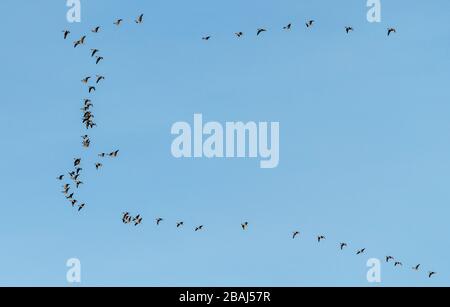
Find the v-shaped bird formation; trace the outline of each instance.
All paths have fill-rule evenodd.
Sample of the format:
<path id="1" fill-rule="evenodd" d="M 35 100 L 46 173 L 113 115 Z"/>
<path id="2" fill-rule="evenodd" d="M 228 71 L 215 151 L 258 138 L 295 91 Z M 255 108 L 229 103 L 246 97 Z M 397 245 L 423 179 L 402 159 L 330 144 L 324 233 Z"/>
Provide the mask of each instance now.
<path id="1" fill-rule="evenodd" d="M 81 166 L 82 162 L 82 158 L 73 158 L 73 169 L 69 170 L 67 174 L 61 174 L 56 179 L 63 182 L 66 177 L 71 180 L 63 184 L 62 188 L 62 192 L 70 205 L 78 211 L 84 210 L 86 204 L 78 201 L 75 196 L 76 192 L 83 184 L 81 177 L 83 168 Z M 89 98 L 83 98 L 82 113 L 82 123 L 85 129 L 88 131 L 96 126 L 92 109 L 94 105 L 92 101 L 92 95 L 94 95 L 101 83 L 106 80 L 105 76 L 97 73 L 82 78 L 81 81 L 86 87 Z M 123 212 L 121 218 L 122 223 L 132 225 L 136 227 L 143 223 L 143 216 L 140 214 L 133 215 L 129 212 Z M 89 49 L 88 58 L 94 59 L 95 67 L 98 67 L 105 60 L 99 49 L 93 47 Z M 116 158 L 120 154 L 118 149 L 108 152 L 101 152 L 96 155 L 97 158 Z M 73 42 L 73 48 L 80 48 L 87 43 L 87 35 L 83 35 L 78 39 Z M 386 263 L 393 263 L 394 267 L 399 268 L 403 266 L 402 262 L 392 256 L 385 256 Z M 89 134 L 82 135 L 82 147 L 88 149 L 92 143 Z M 318 244 L 326 244 L 327 238 L 324 234 L 317 234 L 316 239 Z M 255 33 L 257 37 L 264 36 L 262 35 L 270 30 L 264 27 L 258 27 Z M 337 245 L 337 249 L 343 252 L 349 248 L 349 244 L 341 241 Z M 114 27 L 122 27 L 125 23 L 124 18 L 119 18 L 112 22 Z M 302 237 L 300 230 L 293 230 L 290 235 L 294 241 Z M 96 26 L 89 31 L 94 35 L 99 35 L 103 30 L 103 26 Z M 308 29 L 313 28 L 316 24 L 316 20 L 310 19 L 305 22 L 304 26 Z M 139 14 L 134 21 L 135 25 L 140 25 L 144 23 L 144 14 Z M 192 231 L 197 232 L 203 231 L 207 228 L 203 225 L 192 225 Z M 250 226 L 249 221 L 243 221 L 240 225 L 241 231 L 247 231 Z M 173 224 L 177 229 L 181 229 L 185 227 L 185 221 L 178 220 Z M 287 23 L 281 30 L 288 31 L 294 29 L 294 23 Z M 155 219 L 155 225 L 160 226 L 165 223 L 165 219 L 159 217 Z M 67 40 L 72 34 L 70 30 L 63 30 L 63 39 Z M 92 165 L 98 171 L 104 166 L 102 162 L 97 161 Z M 354 31 L 353 26 L 345 26 L 343 29 L 347 35 Z M 359 255 L 366 254 L 366 247 L 357 249 L 354 254 Z M 243 31 L 232 32 L 236 38 L 242 38 L 245 36 Z M 390 27 L 387 30 L 387 36 L 397 33 L 396 28 Z M 416 264 L 410 267 L 412 270 L 417 272 L 421 270 L 421 264 Z M 201 37 L 202 41 L 209 41 L 214 37 L 209 34 Z M 430 278 L 438 273 L 434 271 L 427 271 L 427 277 Z"/>

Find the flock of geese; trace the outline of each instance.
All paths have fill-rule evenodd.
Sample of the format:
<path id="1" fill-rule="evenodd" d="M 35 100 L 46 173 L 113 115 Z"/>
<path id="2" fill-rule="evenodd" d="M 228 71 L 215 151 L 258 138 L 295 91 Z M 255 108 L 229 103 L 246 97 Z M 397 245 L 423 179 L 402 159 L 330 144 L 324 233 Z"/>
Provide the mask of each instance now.
<path id="1" fill-rule="evenodd" d="M 71 183 L 64 183 L 62 192 L 71 205 L 73 207 L 80 211 L 86 206 L 85 203 L 80 203 L 75 197 L 75 192 L 73 192 L 73 185 L 77 190 L 83 183 L 81 180 L 81 158 L 74 158 L 73 163 L 74 169 L 68 172 Z M 83 105 L 81 109 L 83 113 L 82 122 L 87 131 L 95 127 L 94 116 L 92 112 L 93 104 L 91 98 L 83 98 Z M 99 83 L 105 80 L 104 76 L 96 74 L 95 77 L 91 76 L 84 77 L 81 82 L 86 85 L 88 94 L 94 94 Z M 137 226 L 143 222 L 143 218 L 141 214 L 133 215 L 128 212 L 122 212 L 122 223 Z M 95 64 L 97 65 L 105 59 L 100 55 L 100 50 L 96 48 L 90 48 L 90 58 L 95 58 Z M 394 267 L 402 267 L 403 263 L 392 256 L 385 256 L 386 263 L 393 263 Z M 85 46 L 87 36 L 83 35 L 80 39 L 73 41 L 73 48 Z M 116 158 L 119 153 L 119 149 L 108 153 L 103 152 L 98 154 L 98 157 L 103 158 L 107 157 Z M 82 135 L 82 147 L 89 148 L 91 143 L 89 135 Z M 140 14 L 135 20 L 136 25 L 142 24 L 144 20 L 144 14 Z M 337 247 L 342 251 L 349 247 L 346 242 L 340 242 Z M 301 235 L 300 231 L 296 230 L 291 233 L 292 239 L 298 239 Z M 114 26 L 119 27 L 124 23 L 124 19 L 118 19 L 112 23 Z M 326 240 L 326 235 L 317 235 L 317 242 L 320 244 Z M 91 31 L 94 35 L 100 33 L 102 29 L 101 26 L 96 26 Z M 205 225 L 197 225 L 193 229 L 196 233 L 205 229 Z M 70 30 L 63 30 L 63 36 L 64 40 L 68 39 L 71 34 Z M 268 31 L 264 28 L 258 28 L 256 32 L 257 37 Z M 313 27 L 316 20 L 308 20 L 305 24 L 307 28 Z M 366 248 L 356 249 L 356 255 L 362 255 L 366 253 Z M 247 230 L 249 226 L 249 222 L 245 221 L 240 226 L 243 231 Z M 387 36 L 397 32 L 395 28 L 387 28 Z M 158 227 L 165 219 L 159 217 L 154 220 Z M 348 34 L 355 29 L 351 26 L 346 26 L 344 31 Z M 411 267 L 412 270 L 417 271 L 421 270 L 421 263 Z M 94 166 L 97 171 L 104 165 L 100 162 L 96 162 Z M 186 224 L 182 221 L 176 221 L 176 227 L 181 228 Z M 282 28 L 287 31 L 291 30 L 293 25 L 290 23 Z M 430 278 L 438 273 L 434 271 L 429 271 L 426 275 Z M 244 32 L 235 32 L 235 36 L 239 38 L 244 37 Z M 213 37 L 210 35 L 202 36 L 202 40 L 208 41 Z M 62 182 L 66 175 L 58 175 L 57 179 Z"/>

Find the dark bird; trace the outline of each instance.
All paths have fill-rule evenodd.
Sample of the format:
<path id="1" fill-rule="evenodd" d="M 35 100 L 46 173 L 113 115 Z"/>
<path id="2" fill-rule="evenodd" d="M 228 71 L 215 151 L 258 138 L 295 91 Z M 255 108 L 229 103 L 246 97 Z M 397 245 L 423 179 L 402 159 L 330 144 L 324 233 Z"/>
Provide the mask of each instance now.
<path id="1" fill-rule="evenodd" d="M 428 274 L 428 277 L 431 278 L 432 276 L 437 274 L 437 272 L 430 271 Z"/>
<path id="2" fill-rule="evenodd" d="M 78 212 L 82 210 L 85 206 L 84 202 L 82 205 L 81 203 L 78 207 Z"/>
<path id="3" fill-rule="evenodd" d="M 358 250 L 356 254 L 359 255 L 364 253 L 366 249 L 364 248 L 360 250 Z"/>
<path id="4" fill-rule="evenodd" d="M 83 169 L 79 167 L 77 168 L 76 169 L 76 174 L 79 174 L 82 170 Z"/>
<path id="5" fill-rule="evenodd" d="M 74 193 L 69 194 L 71 195 L 66 196 L 66 199 L 72 199 L 74 195 Z"/>
<path id="6" fill-rule="evenodd" d="M 195 228 L 195 230 L 196 232 L 202 230 L 203 229 L 203 225 L 201 225 Z"/>
<path id="7" fill-rule="evenodd" d="M 133 222 L 135 223 L 135 227 L 136 226 L 142 222 L 142 217 L 139 215 L 137 215 L 133 220 Z"/>
<path id="8" fill-rule="evenodd" d="M 396 33 L 396 29 L 394 28 L 388 28 L 388 30 L 387 34 L 389 37 L 392 33 Z"/>
<path id="9" fill-rule="evenodd" d="M 340 249 L 343 250 L 346 246 L 347 248 L 347 243 L 340 243 Z"/>
<path id="10" fill-rule="evenodd" d="M 163 220 L 163 218 L 157 218 L 156 220 L 156 224 L 159 225 Z"/>
<path id="11" fill-rule="evenodd" d="M 108 156 L 113 157 L 117 157 L 119 152 L 119 150 L 117 150 L 108 154 L 110 155 Z"/>
<path id="12" fill-rule="evenodd" d="M 67 39 L 68 36 L 71 32 L 67 30 L 63 30 L 62 32 L 64 33 L 64 39 Z"/>
<path id="13" fill-rule="evenodd" d="M 97 56 L 96 59 L 96 64 L 99 64 L 100 61 L 104 59 L 102 56 Z"/>
<path id="14" fill-rule="evenodd" d="M 76 184 L 76 188 L 79 188 L 80 185 L 84 183 L 82 181 L 78 181 L 77 179 Z"/>
<path id="15" fill-rule="evenodd" d="M 290 30 L 292 26 L 292 24 L 290 23 L 286 26 L 282 28 L 285 30 Z"/>
<path id="16" fill-rule="evenodd" d="M 394 257 L 390 256 L 386 256 L 386 262 L 389 262 L 390 260 L 394 260 Z"/>
<path id="17" fill-rule="evenodd" d="M 321 235 L 317 237 L 319 243 L 322 241 L 320 240 L 324 240 L 327 238 L 325 236 Z"/>
<path id="18" fill-rule="evenodd" d="M 95 164 L 96 170 L 99 170 L 103 165 L 101 163 L 97 163 Z"/>
<path id="19" fill-rule="evenodd" d="M 101 153 L 97 155 L 100 157 L 105 157 L 106 155 L 106 153 Z"/>
<path id="20" fill-rule="evenodd" d="M 86 36 L 85 35 L 81 37 L 79 41 L 81 43 L 79 44 L 84 44 L 85 42 Z"/>
<path id="21" fill-rule="evenodd" d="M 88 83 L 90 78 L 92 77 L 88 76 L 86 77 L 81 80 L 82 83 L 87 84 Z"/>
<path id="22" fill-rule="evenodd" d="M 418 271 L 420 267 L 420 264 L 417 265 L 412 268 L 412 269 L 416 271 Z"/>
<path id="23" fill-rule="evenodd" d="M 235 35 L 240 38 L 241 37 L 245 34 L 242 32 L 236 32 Z"/>
<path id="24" fill-rule="evenodd" d="M 76 204 L 78 202 L 76 201 L 78 200 L 73 199 L 71 202 L 73 208 Z"/>
<path id="25" fill-rule="evenodd" d="M 61 175 L 56 178 L 59 180 L 63 180 L 64 176 L 65 175 Z"/>
<path id="26" fill-rule="evenodd" d="M 114 23 L 114 25 L 119 26 L 120 26 L 123 21 L 123 19 L 117 19 Z"/>
<path id="27" fill-rule="evenodd" d="M 95 48 L 92 48 L 91 51 L 91 57 L 94 57 L 95 54 L 99 52 L 99 50 Z"/>
<path id="28" fill-rule="evenodd" d="M 91 93 L 93 90 L 95 93 L 96 89 L 95 86 L 89 86 L 88 88 L 88 92 Z"/>
<path id="29" fill-rule="evenodd" d="M 211 36 L 204 36 L 206 37 L 202 37 L 202 41 L 203 40 L 207 41 L 211 39 Z"/>
<path id="30" fill-rule="evenodd" d="M 101 80 L 105 80 L 105 77 L 100 75 L 96 75 L 97 80 L 96 78 L 96 84 L 98 84 Z"/>
<path id="31" fill-rule="evenodd" d="M 292 235 L 292 239 L 296 239 L 294 238 L 300 234 L 300 232 L 298 231 L 294 231 Z"/>
<path id="32" fill-rule="evenodd" d="M 245 230 L 246 230 L 247 227 L 248 229 L 248 222 L 245 222 L 241 224 L 242 229 Z"/>
<path id="33" fill-rule="evenodd" d="M 400 262 L 396 262 L 395 261 L 394 266 L 402 266 L 404 265 Z"/>
<path id="34" fill-rule="evenodd" d="M 184 225 L 184 223 L 182 220 L 181 222 L 177 222 L 176 227 L 178 228 Z"/>
<path id="35" fill-rule="evenodd" d="M 81 162 L 81 158 L 75 158 L 74 161 L 74 167 L 78 166 Z"/>
<path id="36" fill-rule="evenodd" d="M 312 27 L 315 22 L 314 20 L 310 20 L 306 22 L 306 26 L 307 28 Z"/>
<path id="37" fill-rule="evenodd" d="M 141 24 L 143 22 L 143 18 L 144 14 L 142 14 L 138 16 L 136 20 L 135 19 L 136 24 Z"/>
<path id="38" fill-rule="evenodd" d="M 345 30 L 347 34 L 355 29 L 352 28 L 354 27 L 345 27 Z"/>
<path id="39" fill-rule="evenodd" d="M 82 43 L 78 40 L 77 41 L 74 41 L 73 45 L 74 43 L 74 48 L 75 48 Z"/>
<path id="40" fill-rule="evenodd" d="M 129 223 L 130 219 L 129 220 L 130 216 L 130 213 L 128 212 L 124 212 L 122 218 L 122 222 L 126 224 Z"/>
<path id="41" fill-rule="evenodd" d="M 98 26 L 94 28 L 91 30 L 93 33 L 98 33 L 100 30 L 100 26 Z"/>
<path id="42" fill-rule="evenodd" d="M 260 28 L 257 30 L 257 36 L 258 36 L 262 33 L 268 31 L 266 29 Z"/>

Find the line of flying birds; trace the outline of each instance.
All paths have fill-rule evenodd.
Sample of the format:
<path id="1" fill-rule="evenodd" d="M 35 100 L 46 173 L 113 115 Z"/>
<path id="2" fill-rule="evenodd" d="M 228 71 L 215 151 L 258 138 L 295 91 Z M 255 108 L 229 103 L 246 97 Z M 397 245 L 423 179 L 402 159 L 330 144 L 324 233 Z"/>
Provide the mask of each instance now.
<path id="1" fill-rule="evenodd" d="M 85 98 L 84 103 L 82 108 L 83 114 L 82 122 L 87 130 L 96 126 L 93 120 L 94 116 L 91 110 L 93 106 L 91 99 Z M 80 166 L 81 162 L 81 158 L 75 158 L 73 164 L 75 169 L 68 174 L 74 185 L 77 189 L 83 183 L 80 179 L 82 169 Z M 106 78 L 98 73 L 95 77 L 87 76 L 80 81 L 87 86 L 88 93 L 91 94 L 96 91 L 96 86 Z M 74 194 L 71 190 L 71 183 L 64 183 L 62 192 L 73 207 L 77 207 L 79 212 L 85 207 L 85 203 L 78 204 L 78 201 L 74 198 Z M 122 215 L 122 223 L 137 226 L 141 224 L 143 220 L 142 214 L 138 214 L 134 216 L 125 211 Z M 96 48 L 90 48 L 90 57 L 95 59 L 95 64 L 99 64 L 104 58 L 99 54 L 100 50 Z M 392 262 L 396 268 L 404 265 L 392 256 L 385 256 L 386 263 Z M 101 153 L 97 155 L 102 158 L 107 157 L 114 158 L 118 156 L 119 150 L 116 150 L 109 153 Z M 85 44 L 87 35 L 83 35 L 81 38 L 73 42 L 73 47 L 76 48 Z M 82 135 L 82 147 L 89 148 L 91 141 L 88 135 Z M 142 24 L 143 20 L 144 14 L 140 14 L 135 20 L 135 24 Z M 348 249 L 348 243 L 342 242 L 338 244 L 340 250 Z M 196 232 L 204 230 L 205 225 L 197 225 L 192 229 Z M 313 27 L 316 20 L 308 20 L 305 24 L 307 28 Z M 268 30 L 264 28 L 258 28 L 255 35 L 259 36 Z M 122 26 L 124 19 L 118 19 L 112 23 L 116 26 Z M 244 231 L 248 229 L 249 223 L 245 220 L 240 226 Z M 387 29 L 387 36 L 397 32 L 395 28 L 391 27 Z M 300 231 L 293 231 L 291 236 L 294 240 L 300 236 Z M 318 235 L 316 240 L 320 243 L 326 240 L 326 236 L 322 235 Z M 90 31 L 93 33 L 100 33 L 102 27 L 96 26 Z M 356 250 L 356 255 L 361 255 L 366 253 L 366 248 Z M 351 26 L 346 26 L 344 31 L 348 34 L 355 29 Z M 64 29 L 63 34 L 64 39 L 67 39 L 71 32 Z M 177 221 L 175 227 L 180 228 L 186 224 L 182 221 Z M 287 31 L 291 30 L 293 25 L 290 23 L 282 28 Z M 165 220 L 162 218 L 156 218 L 155 222 L 158 226 Z M 244 37 L 244 32 L 235 32 L 235 36 L 239 38 Z M 94 167 L 98 170 L 103 166 L 101 162 L 96 162 Z M 412 267 L 412 270 L 419 271 L 422 265 L 418 264 Z M 438 273 L 434 271 L 428 271 L 428 277 L 430 278 Z M 208 41 L 213 37 L 210 35 L 202 37 L 202 40 Z M 56 178 L 61 181 L 64 179 L 65 175 L 61 175 Z M 94 80 L 95 85 L 89 85 L 90 80 Z"/>

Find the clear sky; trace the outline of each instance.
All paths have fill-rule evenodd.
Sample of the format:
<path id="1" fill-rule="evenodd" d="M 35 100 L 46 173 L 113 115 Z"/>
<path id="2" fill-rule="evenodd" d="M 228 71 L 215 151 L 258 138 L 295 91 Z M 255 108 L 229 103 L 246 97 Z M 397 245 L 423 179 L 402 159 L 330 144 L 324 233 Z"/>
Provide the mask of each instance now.
<path id="1" fill-rule="evenodd" d="M 66 260 L 73 257 L 81 259 L 82 285 L 249 286 L 349 285 L 374 286 L 366 281 L 366 260 L 391 254 L 404 263 L 403 269 L 382 263 L 382 286 L 449 285 L 450 147 L 450 25 L 450 1 L 382 1 L 382 22 L 374 25 L 366 21 L 366 1 L 268 0 L 185 1 L 177 0 L 140 1 L 82 0 L 82 23 L 67 23 L 65 1 L 1 0 L 0 4 L 1 20 L 1 106 L 0 197 L 3 218 L 0 227 L 0 285 L 66 285 Z M 260 169 L 258 159 L 175 159 L 170 152 L 172 123 L 179 121 L 193 121 L 193 113 L 202 113 L 205 121 L 280 121 L 280 165 L 274 169 Z M 65 200 L 56 176 L 71 170 L 74 157 L 83 157 L 83 185 L 76 194 L 87 206 L 79 213 Z M 80 136 L 86 133 L 80 122 L 82 98 L 91 97 L 97 127 L 90 132 L 92 148 L 82 149 Z M 107 77 L 90 96 L 81 78 L 99 73 Z M 118 159 L 105 159 L 102 171 L 95 172 L 96 153 L 120 149 Z M 123 210 L 144 216 L 142 225 L 135 227 L 120 222 Z M 105 61 L 96 66 L 88 51 L 98 47 Z M 71 42 L 87 33 L 86 45 L 75 49 Z M 132 20 L 141 13 L 145 13 L 144 23 L 138 27 Z M 337 246 L 339 241 L 349 242 L 349 248 L 342 253 Z M 326 234 L 327 242 L 317 245 L 316 234 Z M 125 24 L 118 29 L 111 23 L 121 16 Z M 309 31 L 303 23 L 310 18 L 317 22 Z M 94 36 L 89 29 L 101 24 L 102 32 Z M 387 37 L 386 28 L 397 27 L 397 34 Z M 269 30 L 258 38 L 255 32 L 259 26 Z M 72 32 L 67 42 L 61 36 L 64 28 Z M 175 221 L 185 220 L 185 228 L 176 230 Z M 356 31 L 346 36 L 344 26 L 352 25 Z M 241 231 L 240 222 L 249 221 L 249 231 Z M 292 230 L 302 231 L 299 239 L 291 240 Z M 421 262 L 422 271 L 415 273 L 409 268 Z M 366 255 L 356 257 L 355 250 L 366 247 Z M 438 275 L 428 280 L 426 271 L 435 269 Z M 194 226 L 205 224 L 204 232 L 193 232 Z M 153 219 L 161 216 L 166 220 L 158 227 Z M 243 30 L 245 36 L 238 40 L 232 33 Z M 294 25 L 289 33 L 281 29 L 290 22 Z M 205 35 L 213 36 L 207 43 L 200 38 Z"/>

